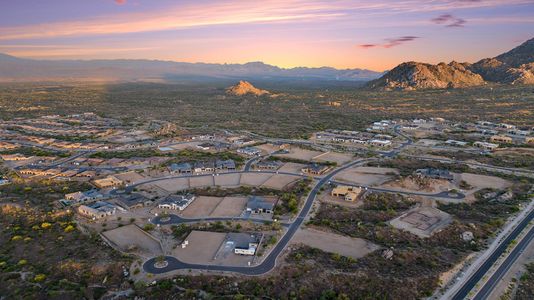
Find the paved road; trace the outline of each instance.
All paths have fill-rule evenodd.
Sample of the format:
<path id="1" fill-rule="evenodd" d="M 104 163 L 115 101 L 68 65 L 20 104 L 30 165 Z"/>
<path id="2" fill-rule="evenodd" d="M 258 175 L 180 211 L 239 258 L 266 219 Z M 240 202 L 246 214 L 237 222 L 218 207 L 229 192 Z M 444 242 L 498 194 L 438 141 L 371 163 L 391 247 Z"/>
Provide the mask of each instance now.
<path id="1" fill-rule="evenodd" d="M 254 223 L 265 224 L 265 223 L 269 224 L 274 222 L 273 220 L 249 217 L 242 216 L 228 217 L 210 217 L 188 218 L 184 218 L 173 214 L 166 216 L 158 216 L 151 219 L 150 222 L 154 224 L 165 225 L 170 225 L 188 223 L 206 222 L 227 221 L 250 221 Z M 291 223 L 279 223 L 283 226 L 290 226 Z M 167 217 L 170 219 L 162 221 L 162 219 Z"/>
<path id="2" fill-rule="evenodd" d="M 530 244 L 534 238 L 534 227 L 529 230 L 529 231 L 517 245 L 495 272 L 491 277 L 484 285 L 473 299 L 478 300 L 487 299 L 493 290 L 503 277 L 508 271 L 523 252 Z"/>
<path id="3" fill-rule="evenodd" d="M 173 257 L 167 256 L 168 265 L 164 268 L 156 268 L 154 264 L 157 258 L 153 258 L 144 263 L 143 268 L 146 272 L 150 273 L 159 274 L 179 269 L 197 269 L 219 271 L 224 271 L 235 272 L 247 275 L 259 275 L 267 273 L 275 267 L 276 260 L 288 244 L 293 236 L 302 224 L 312 207 L 315 198 L 321 187 L 338 173 L 346 169 L 365 162 L 369 160 L 361 159 L 350 163 L 335 170 L 321 179 L 314 187 L 308 196 L 299 214 L 295 220 L 288 228 L 284 235 L 261 264 L 251 267 L 236 267 L 226 266 L 208 265 L 190 264 L 182 262 Z"/>
<path id="4" fill-rule="evenodd" d="M 498 259 L 505 251 L 513 240 L 517 238 L 518 236 L 525 228 L 534 217 L 534 211 L 531 211 L 503 241 L 500 244 L 491 254 L 486 260 L 466 282 L 462 286 L 451 299 L 456 300 L 465 299 L 469 293 L 475 286 L 485 275 L 488 271 Z M 534 234 L 534 233 L 531 229 L 527 237 Z M 493 280 L 489 285 L 494 284 Z M 523 245 L 524 248 L 527 245 Z M 511 258 L 515 261 L 515 259 Z"/>

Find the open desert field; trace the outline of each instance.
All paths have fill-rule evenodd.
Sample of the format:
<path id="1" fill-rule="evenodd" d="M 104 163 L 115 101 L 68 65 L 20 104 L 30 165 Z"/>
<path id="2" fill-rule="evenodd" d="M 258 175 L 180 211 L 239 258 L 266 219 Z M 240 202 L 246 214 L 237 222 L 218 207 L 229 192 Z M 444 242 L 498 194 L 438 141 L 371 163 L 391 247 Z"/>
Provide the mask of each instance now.
<path id="1" fill-rule="evenodd" d="M 292 147 L 288 149 L 289 153 L 283 154 L 277 154 L 274 156 L 281 157 L 310 161 L 317 156 L 318 156 L 324 153 L 323 152 L 315 151 L 304 149 L 297 147 Z"/>
<path id="2" fill-rule="evenodd" d="M 178 191 L 187 189 L 190 187 L 189 184 L 189 179 L 187 178 L 180 178 L 176 179 L 167 179 L 169 180 L 158 181 L 152 184 L 154 185 L 169 192 L 169 193 L 173 193 Z"/>
<path id="3" fill-rule="evenodd" d="M 223 187 L 233 187 L 238 186 L 240 185 L 241 175 L 243 174 L 221 174 L 218 176 L 214 176 L 215 181 L 215 185 L 217 185 Z"/>
<path id="4" fill-rule="evenodd" d="M 210 215 L 224 198 L 218 197 L 199 196 L 182 212 L 182 216 L 186 218 L 206 217 Z"/>
<path id="5" fill-rule="evenodd" d="M 270 174 L 266 174 L 256 173 L 258 174 L 252 173 L 241 174 L 241 179 L 240 183 L 241 185 L 254 186 L 259 186 L 261 185 L 274 175 Z"/>
<path id="6" fill-rule="evenodd" d="M 466 196 L 465 201 L 470 202 L 475 200 L 474 194 L 478 191 L 485 188 L 492 188 L 500 190 L 505 189 L 513 184 L 512 183 L 504 179 L 498 177 L 481 175 L 474 174 L 468 173 L 463 173 L 459 175 L 460 179 L 468 183 L 472 188 L 464 192 Z"/>
<path id="7" fill-rule="evenodd" d="M 338 166 L 346 163 L 352 160 L 353 159 L 353 155 L 345 153 L 332 152 L 328 152 L 317 156 L 313 159 L 313 160 L 317 162 L 333 162 L 337 163 Z"/>
<path id="8" fill-rule="evenodd" d="M 170 146 L 169 148 L 171 148 L 178 151 L 188 149 L 195 149 L 197 145 L 198 145 L 202 142 L 188 142 L 186 143 L 182 143 Z"/>
<path id="9" fill-rule="evenodd" d="M 299 179 L 301 177 L 299 176 L 286 175 L 276 174 L 271 177 L 265 182 L 261 185 L 265 187 L 281 190 L 289 184 Z"/>
<path id="10" fill-rule="evenodd" d="M 226 233 L 199 231 L 192 231 L 185 240 L 189 241 L 189 245 L 185 248 L 181 248 L 180 246 L 173 250 L 172 255 L 184 262 L 194 264 L 212 264 L 215 256 L 221 245 L 225 239 Z"/>
<path id="11" fill-rule="evenodd" d="M 276 151 L 279 150 L 279 147 L 274 145 L 270 143 L 266 143 L 268 144 L 264 144 L 256 146 L 255 147 L 261 150 L 264 154 L 268 154 Z"/>
<path id="12" fill-rule="evenodd" d="M 386 174 L 398 173 L 397 170 L 390 168 L 359 167 L 358 167 L 354 168 L 350 168 L 343 171 L 334 177 L 334 179 L 339 181 L 367 186 L 375 186 L 383 184 L 391 180 L 394 176 Z"/>
<path id="13" fill-rule="evenodd" d="M 311 228 L 303 228 L 298 230 L 291 242 L 295 244 L 301 243 L 327 252 L 340 254 L 340 255 L 357 259 L 362 257 L 380 248 L 378 246 L 363 239 L 349 237 L 319 230 Z"/>
<path id="14" fill-rule="evenodd" d="M 190 177 L 189 180 L 190 186 L 191 188 L 202 187 L 210 186 L 214 185 L 214 180 L 213 176 L 209 175 L 210 176 L 198 176 Z"/>
<path id="15" fill-rule="evenodd" d="M 248 197 L 224 197 L 218 204 L 211 213 L 209 217 L 232 217 L 241 215 L 247 203 Z"/>
<path id="16" fill-rule="evenodd" d="M 124 252 L 134 253 L 144 257 L 153 257 L 162 254 L 161 246 L 159 242 L 134 224 L 123 226 L 115 229 L 103 232 L 102 234 Z"/>

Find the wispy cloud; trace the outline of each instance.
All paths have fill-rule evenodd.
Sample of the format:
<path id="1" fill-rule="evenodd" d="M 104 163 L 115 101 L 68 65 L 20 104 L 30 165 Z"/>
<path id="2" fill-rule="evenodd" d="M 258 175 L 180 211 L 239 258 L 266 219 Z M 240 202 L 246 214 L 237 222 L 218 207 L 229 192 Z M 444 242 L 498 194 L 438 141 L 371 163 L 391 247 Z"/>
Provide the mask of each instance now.
<path id="1" fill-rule="evenodd" d="M 434 23 L 437 24 L 445 25 L 447 27 L 463 27 L 467 21 L 463 19 L 455 16 L 451 14 L 443 14 L 430 20 Z"/>
<path id="2" fill-rule="evenodd" d="M 187 29 L 188 28 L 239 24 L 317 22 L 324 20 L 355 19 L 372 15 L 386 16 L 393 15 L 402 15 L 407 13 L 444 12 L 456 9 L 467 9 L 532 3 L 532 0 L 486 0 L 482 1 L 462 0 L 404 0 L 400 1 L 380 0 L 363 0 L 359 1 L 343 0 L 265 0 L 250 6 L 250 0 L 230 0 L 222 2 L 205 1 L 188 4 L 177 4 L 164 10 L 103 15 L 77 21 L 61 21 L 42 24 L 6 27 L 0 28 L 0 40 L 35 39 L 132 33 Z M 456 21 L 445 26 L 456 27 L 463 26 L 465 20 L 457 19 Z M 118 4 L 125 4 L 128 0 L 113 0 Z"/>
<path id="3" fill-rule="evenodd" d="M 386 48 L 390 48 L 394 47 L 399 46 L 407 42 L 409 42 L 419 38 L 420 37 L 414 36 L 401 36 L 403 37 L 391 38 L 385 39 L 383 43 L 371 44 L 365 44 L 359 45 L 360 48 L 367 49 L 379 47 Z"/>

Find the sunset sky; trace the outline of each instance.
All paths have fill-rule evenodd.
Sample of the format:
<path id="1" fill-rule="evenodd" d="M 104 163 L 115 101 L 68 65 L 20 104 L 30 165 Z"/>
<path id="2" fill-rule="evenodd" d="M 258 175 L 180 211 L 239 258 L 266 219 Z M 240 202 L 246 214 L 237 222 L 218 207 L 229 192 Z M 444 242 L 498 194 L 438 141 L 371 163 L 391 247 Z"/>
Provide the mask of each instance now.
<path id="1" fill-rule="evenodd" d="M 385 0 L 257 0 L 26 0 L 22 1 L 0 0 L 0 52 L 22 57 L 45 59 L 98 59 L 131 58 L 158 59 L 189 62 L 239 63 L 259 61 L 283 67 L 307 66 L 311 67 L 330 66 L 338 68 L 366 68 L 379 71 L 389 69 L 401 62 L 412 60 L 433 63 L 452 60 L 474 62 L 482 58 L 494 56 L 534 37 L 534 0 L 430 0 L 426 1 L 404 0 L 393 1 Z"/>

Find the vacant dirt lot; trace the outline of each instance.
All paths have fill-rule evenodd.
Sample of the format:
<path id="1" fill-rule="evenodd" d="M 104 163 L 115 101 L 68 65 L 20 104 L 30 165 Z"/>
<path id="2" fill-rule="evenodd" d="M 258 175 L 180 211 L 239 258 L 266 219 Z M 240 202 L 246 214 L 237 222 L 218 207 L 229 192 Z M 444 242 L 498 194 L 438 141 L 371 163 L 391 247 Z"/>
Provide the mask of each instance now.
<path id="1" fill-rule="evenodd" d="M 378 249 L 378 246 L 364 239 L 354 238 L 323 231 L 311 228 L 301 228 L 295 235 L 291 243 L 301 243 L 327 252 L 340 254 L 340 255 L 357 259 L 362 257 Z"/>
<path id="2" fill-rule="evenodd" d="M 189 187 L 189 179 L 187 178 L 181 178 L 177 179 L 172 179 L 160 181 L 153 183 L 153 185 L 154 185 L 169 192 L 169 193 L 173 193 L 182 190 L 188 189 Z"/>
<path id="3" fill-rule="evenodd" d="M 398 173 L 397 170 L 389 168 L 358 167 L 356 168 L 351 168 L 344 171 L 335 176 L 335 180 L 337 180 L 349 183 L 358 184 L 366 186 L 376 186 L 390 181 L 394 177 L 391 175 L 386 175 L 389 173 Z"/>
<path id="4" fill-rule="evenodd" d="M 114 175 L 114 176 L 123 181 L 129 184 L 134 183 L 140 181 L 141 181 L 146 178 L 145 177 L 136 172 L 125 172 L 127 173 L 122 173 Z"/>
<path id="5" fill-rule="evenodd" d="M 266 182 L 269 178 L 273 176 L 272 174 L 262 174 L 260 173 L 256 174 L 252 173 L 248 173 L 246 174 L 242 174 L 240 184 L 242 185 L 255 186 L 259 186 Z"/>
<path id="6" fill-rule="evenodd" d="M 202 142 L 190 142 L 186 143 L 183 143 L 170 146 L 170 148 L 171 148 L 175 150 L 195 149 L 197 145 L 198 145 Z"/>
<path id="7" fill-rule="evenodd" d="M 278 174 L 274 175 L 270 178 L 264 183 L 261 185 L 266 187 L 280 190 L 289 184 L 299 179 L 300 177 L 301 176 L 283 175 Z"/>
<path id="8" fill-rule="evenodd" d="M 190 186 L 191 188 L 200 187 L 211 186 L 214 184 L 214 180 L 213 176 L 209 175 L 210 176 L 197 176 L 191 177 L 189 178 Z"/>
<path id="9" fill-rule="evenodd" d="M 209 232 L 201 231 L 192 231 L 185 240 L 189 241 L 189 245 L 182 249 L 180 245 L 175 249 L 173 250 L 172 254 L 180 260 L 187 263 L 198 264 L 212 264 L 215 255 L 226 237 L 226 233 Z"/>
<path id="10" fill-rule="evenodd" d="M 240 182 L 241 174 L 221 174 L 218 176 L 214 176 L 215 181 L 215 185 L 221 186 L 224 187 L 232 187 L 239 186 Z"/>
<path id="11" fill-rule="evenodd" d="M 323 154 L 323 152 L 308 150 L 296 147 L 292 147 L 288 149 L 289 153 L 283 154 L 278 154 L 274 156 L 303 160 L 311 161 L 310 160 L 319 155 Z"/>
<path id="12" fill-rule="evenodd" d="M 224 197 L 215 208 L 210 215 L 212 217 L 227 217 L 240 216 L 243 211 L 247 202 L 248 197 Z"/>
<path id="13" fill-rule="evenodd" d="M 282 165 L 278 171 L 281 172 L 295 173 L 298 174 L 302 173 L 302 168 L 306 167 L 305 166 L 304 164 L 292 163 L 284 163 L 286 164 Z"/>
<path id="14" fill-rule="evenodd" d="M 458 187 L 455 181 L 450 181 L 442 179 L 430 179 L 426 180 L 427 184 L 421 186 L 415 178 L 415 177 L 409 176 L 396 181 L 391 181 L 379 187 L 391 188 L 395 190 L 413 192 L 413 191 L 417 192 L 436 193 L 444 191 L 448 191 L 452 189 L 457 189 Z"/>
<path id="15" fill-rule="evenodd" d="M 222 200 L 224 198 L 218 197 L 199 196 L 182 212 L 182 216 L 187 218 L 206 217 L 212 213 Z"/>
<path id="16" fill-rule="evenodd" d="M 261 150 L 264 154 L 268 154 L 276 151 L 279 150 L 279 147 L 269 143 L 265 144 L 264 144 L 256 146 L 255 147 Z"/>
<path id="17" fill-rule="evenodd" d="M 353 156 L 350 154 L 334 152 L 327 152 L 329 153 L 322 154 L 314 158 L 313 160 L 319 162 L 334 162 L 338 164 L 336 165 L 342 165 L 352 160 Z"/>
<path id="18" fill-rule="evenodd" d="M 459 175 L 460 179 L 468 183 L 473 188 L 465 192 L 466 198 L 465 200 L 469 202 L 475 200 L 474 195 L 476 191 L 486 188 L 492 188 L 501 190 L 506 188 L 512 185 L 512 183 L 504 179 L 498 177 L 481 175 L 474 174 L 468 173 L 463 173 Z"/>
<path id="19" fill-rule="evenodd" d="M 150 236 L 140 228 L 133 224 L 131 224 L 101 233 L 124 252 L 133 253 L 145 257 L 153 257 L 162 254 L 161 244 L 154 238 Z"/>

